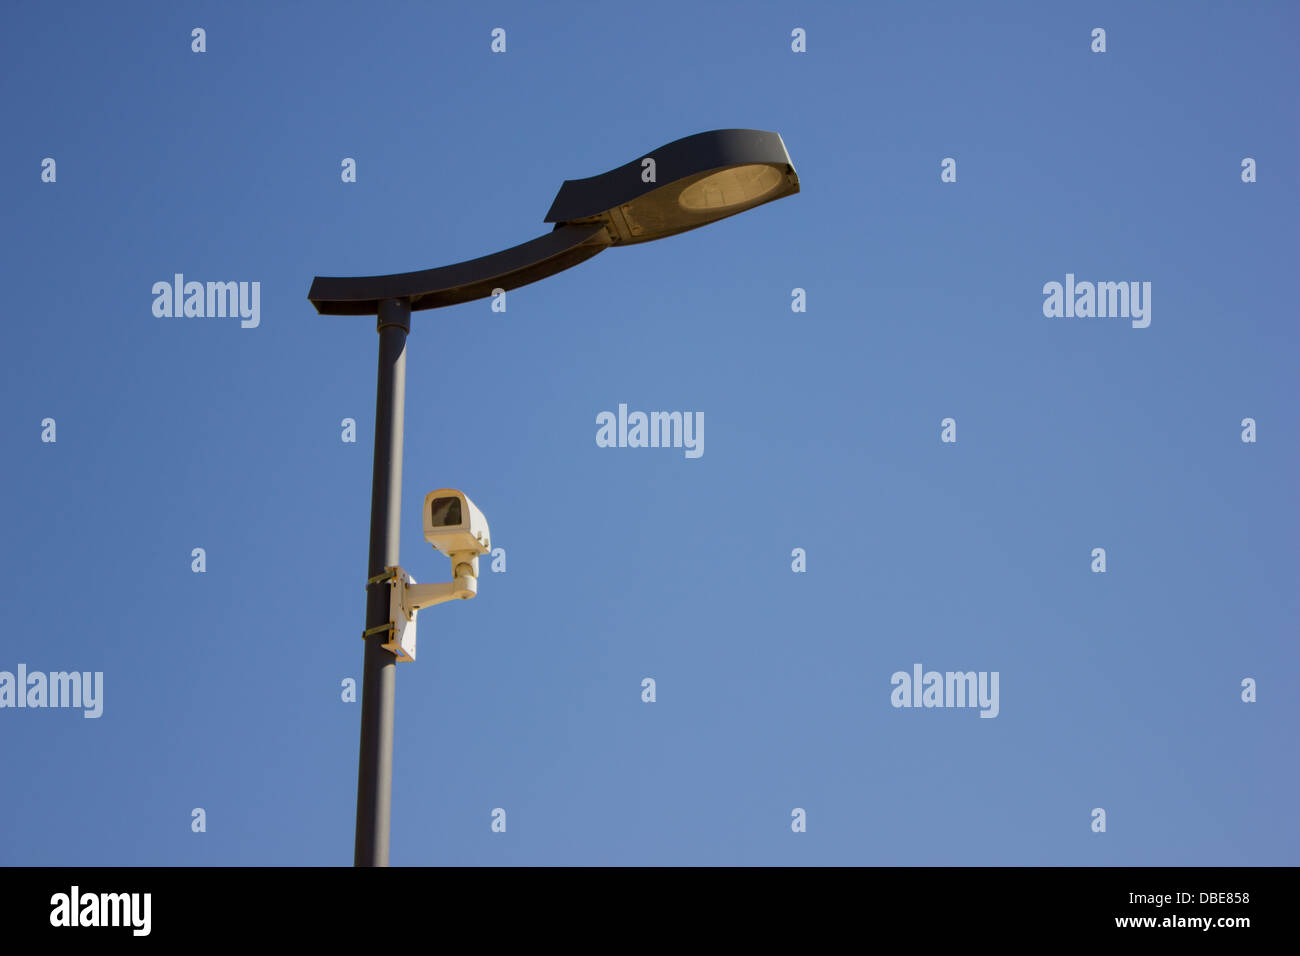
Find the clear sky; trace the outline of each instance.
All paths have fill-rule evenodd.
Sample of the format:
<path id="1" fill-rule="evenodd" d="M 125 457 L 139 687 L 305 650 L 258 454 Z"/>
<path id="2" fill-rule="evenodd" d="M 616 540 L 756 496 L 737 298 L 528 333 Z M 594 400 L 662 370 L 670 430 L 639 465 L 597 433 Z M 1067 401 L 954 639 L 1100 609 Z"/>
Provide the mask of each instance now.
<path id="1" fill-rule="evenodd" d="M 478 598 L 422 612 L 418 661 L 398 665 L 392 864 L 1293 864 L 1300 863 L 1297 444 L 1297 6 L 1287 3 L 193 4 L 28 4 L 4 12 L 4 326 L 0 560 L 0 672 L 102 672 L 99 718 L 75 708 L 0 708 L 0 864 L 351 864 L 360 704 L 343 700 L 344 680 L 361 678 L 377 341 L 372 318 L 318 316 L 305 297 L 313 276 L 394 273 L 471 259 L 537 237 L 560 182 L 616 168 L 686 134 L 734 126 L 780 132 L 803 184 L 800 194 L 665 241 L 609 250 L 568 272 L 508 294 L 504 314 L 486 300 L 414 315 L 409 343 L 401 557 L 418 581 L 449 580 L 450 565 L 423 541 L 419 511 L 429 489 L 462 488 L 487 514 L 506 572 L 482 562 Z M 152 288 L 181 272 L 187 281 L 259 282 L 258 326 L 232 318 L 156 317 Z M 704 449 L 598 447 L 597 416 L 619 408 L 703 415 Z M 998 674 L 997 717 L 973 707 L 893 707 L 894 674 Z M 1137 282 L 1147 319 L 1047 316 L 1045 285 Z"/>

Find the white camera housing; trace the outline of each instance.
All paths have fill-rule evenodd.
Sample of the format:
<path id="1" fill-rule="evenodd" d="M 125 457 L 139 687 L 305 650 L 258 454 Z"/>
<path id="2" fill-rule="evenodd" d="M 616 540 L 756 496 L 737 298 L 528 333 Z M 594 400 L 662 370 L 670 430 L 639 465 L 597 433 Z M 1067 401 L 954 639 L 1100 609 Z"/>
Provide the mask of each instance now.
<path id="1" fill-rule="evenodd" d="M 368 638 L 377 633 L 384 634 L 383 647 L 394 653 L 398 661 L 414 661 L 416 654 L 417 617 L 419 610 L 453 600 L 474 598 L 477 593 L 478 556 L 491 552 L 490 533 L 485 516 L 463 493 L 454 489 L 437 489 L 426 494 L 423 512 L 423 522 L 426 541 L 449 557 L 453 568 L 453 582 L 420 584 L 400 566 L 385 567 L 385 573 L 370 579 L 367 587 L 387 581 L 390 588 L 389 619 L 386 624 L 367 629 L 363 635 Z"/>
<path id="2" fill-rule="evenodd" d="M 490 530 L 485 516 L 464 493 L 454 489 L 443 488 L 429 492 L 424 499 L 423 522 L 425 538 L 437 550 L 448 556 L 453 566 L 453 577 L 469 576 L 477 578 L 478 572 L 478 556 L 491 552 Z"/>

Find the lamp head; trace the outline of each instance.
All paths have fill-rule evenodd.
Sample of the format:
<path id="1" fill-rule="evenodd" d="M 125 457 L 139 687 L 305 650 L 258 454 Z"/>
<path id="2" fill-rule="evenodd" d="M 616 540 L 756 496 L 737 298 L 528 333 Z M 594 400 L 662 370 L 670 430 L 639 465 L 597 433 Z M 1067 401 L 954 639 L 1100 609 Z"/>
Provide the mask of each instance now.
<path id="1" fill-rule="evenodd" d="M 544 221 L 565 225 L 603 224 L 614 246 L 654 240 L 699 227 L 799 191 L 799 179 L 779 134 L 769 131 L 736 129 L 709 131 L 680 139 L 610 172 L 586 179 L 565 181 Z"/>

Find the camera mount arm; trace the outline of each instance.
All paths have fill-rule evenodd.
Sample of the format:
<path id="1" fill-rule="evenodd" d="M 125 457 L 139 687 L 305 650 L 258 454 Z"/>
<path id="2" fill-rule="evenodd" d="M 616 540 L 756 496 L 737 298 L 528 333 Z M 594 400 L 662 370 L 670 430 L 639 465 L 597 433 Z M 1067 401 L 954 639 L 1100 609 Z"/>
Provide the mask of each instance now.
<path id="1" fill-rule="evenodd" d="M 477 593 L 476 561 L 453 564 L 456 572 L 455 581 L 419 584 L 400 566 L 390 567 L 367 582 L 367 587 L 386 583 L 390 586 L 389 622 L 363 632 L 363 638 L 382 633 L 386 638 L 382 646 L 394 653 L 400 663 L 414 661 L 416 656 L 417 613 L 421 609 L 454 600 L 474 598 Z"/>
<path id="2" fill-rule="evenodd" d="M 424 608 L 456 599 L 468 599 L 477 595 L 477 578 L 467 575 L 459 575 L 454 582 L 423 584 L 403 584 L 402 606 L 412 615 Z"/>

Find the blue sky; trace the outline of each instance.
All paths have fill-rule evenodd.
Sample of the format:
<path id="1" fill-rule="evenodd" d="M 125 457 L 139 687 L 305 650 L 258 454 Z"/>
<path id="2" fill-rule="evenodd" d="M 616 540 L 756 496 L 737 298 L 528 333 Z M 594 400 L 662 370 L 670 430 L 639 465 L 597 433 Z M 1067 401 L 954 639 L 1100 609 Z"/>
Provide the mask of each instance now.
<path id="1" fill-rule="evenodd" d="M 0 864 L 350 865 L 352 859 L 360 705 L 341 700 L 341 682 L 361 675 L 377 339 L 372 318 L 318 316 L 305 298 L 312 277 L 412 271 L 476 257 L 534 238 L 561 182 L 615 168 L 691 132 L 736 127 L 779 131 L 801 177 L 801 194 L 666 241 L 618 249 L 508 296 L 505 314 L 482 301 L 414 315 L 408 347 L 402 562 L 419 581 L 446 580 L 449 565 L 422 540 L 419 508 L 431 488 L 460 487 L 486 512 L 507 571 L 481 570 L 478 598 L 423 611 L 418 661 L 398 666 L 392 864 L 1278 865 L 1300 863 L 1298 764 L 1296 337 L 1298 8 L 1287 3 L 1223 4 L 194 4 L 24 6 L 4 14 L 6 313 L 3 356 L 0 670 L 103 672 L 102 717 L 56 708 L 0 708 Z M 152 286 L 178 273 L 191 280 L 260 282 L 260 321 L 154 317 Z M 705 451 L 597 447 L 596 415 L 619 407 L 703 413 Z M 1044 284 L 1076 280 L 1151 282 L 1149 328 L 1118 318 L 1046 318 Z M 891 706 L 892 674 L 923 669 L 999 673 L 999 711 Z M 357 183 L 341 182 L 342 158 L 357 160 Z M 1258 182 L 1242 183 L 1242 158 L 1256 160 Z"/>

